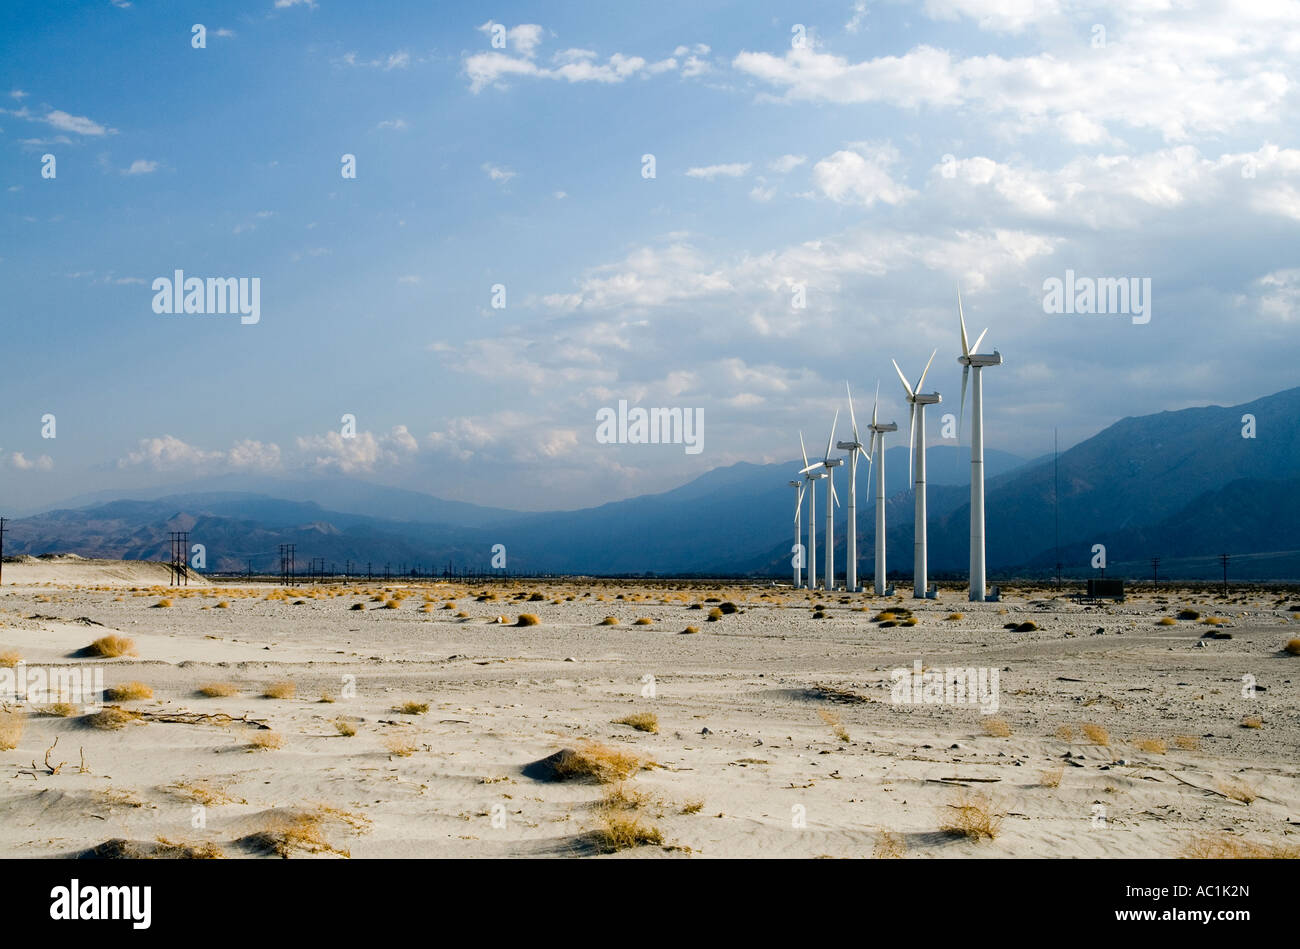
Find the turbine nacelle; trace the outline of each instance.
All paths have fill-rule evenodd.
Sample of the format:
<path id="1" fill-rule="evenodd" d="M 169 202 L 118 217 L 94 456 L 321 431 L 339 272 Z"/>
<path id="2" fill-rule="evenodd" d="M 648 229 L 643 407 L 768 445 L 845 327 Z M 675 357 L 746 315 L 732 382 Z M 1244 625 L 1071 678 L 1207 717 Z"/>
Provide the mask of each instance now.
<path id="1" fill-rule="evenodd" d="M 937 392 L 931 393 L 918 393 L 909 400 L 917 405 L 924 405 L 937 404 L 942 402 L 942 398 L 941 394 Z"/>
<path id="2" fill-rule="evenodd" d="M 847 451 L 854 451 L 858 449 L 865 448 L 866 446 L 856 441 L 849 442 L 836 442 L 836 449 Z"/>
<path id="3" fill-rule="evenodd" d="M 890 422 L 892 423 L 886 423 L 876 424 L 874 423 L 870 426 L 871 430 L 877 433 L 891 432 L 895 432 L 899 429 L 896 423 Z"/>
<path id="4" fill-rule="evenodd" d="M 843 465 L 844 463 L 843 459 L 827 459 L 821 463 L 824 467 L 829 468 Z"/>
<path id="5" fill-rule="evenodd" d="M 961 356 L 957 357 L 958 363 L 964 367 L 972 367 L 980 368 L 990 366 L 1002 365 L 1002 358 L 999 352 L 995 351 L 991 354 L 979 354 L 973 353 L 968 356 Z"/>

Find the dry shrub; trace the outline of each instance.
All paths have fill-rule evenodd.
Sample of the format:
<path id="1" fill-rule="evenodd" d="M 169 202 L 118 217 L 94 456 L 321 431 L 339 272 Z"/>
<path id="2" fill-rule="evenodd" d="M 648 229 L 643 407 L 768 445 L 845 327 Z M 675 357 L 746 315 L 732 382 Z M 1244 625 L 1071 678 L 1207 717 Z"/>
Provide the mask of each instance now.
<path id="1" fill-rule="evenodd" d="M 699 634 L 699 629 L 695 626 L 687 626 L 682 632 L 682 634 Z"/>
<path id="2" fill-rule="evenodd" d="M 1167 753 L 1167 744 L 1163 739 L 1155 738 L 1135 740 L 1133 745 L 1140 750 L 1146 752 L 1153 754 L 1163 754 Z"/>
<path id="3" fill-rule="evenodd" d="M 964 615 L 959 612 L 954 612 L 949 614 L 946 618 L 947 621 L 959 621 L 964 619 Z"/>
<path id="4" fill-rule="evenodd" d="M 365 609 L 365 605 L 361 602 L 357 602 L 352 604 L 348 609 L 355 611 L 360 611 Z"/>
<path id="5" fill-rule="evenodd" d="M 425 703 L 412 700 L 408 700 L 394 707 L 394 711 L 402 714 L 413 715 L 426 714 L 429 708 L 429 703 Z"/>
<path id="6" fill-rule="evenodd" d="M 1014 626 L 1014 631 L 1019 632 L 1026 632 L 1038 630 L 1039 626 L 1032 620 L 1027 620 Z"/>
<path id="7" fill-rule="evenodd" d="M 651 619 L 644 617 L 640 617 L 634 621 L 633 625 L 643 626 L 647 625 L 651 625 L 653 621 Z"/>
<path id="8" fill-rule="evenodd" d="M 21 739 L 25 724 L 25 717 L 21 712 L 5 709 L 0 709 L 0 751 L 8 751 L 16 749 Z"/>
<path id="9" fill-rule="evenodd" d="M 296 685 L 290 681 L 281 681 L 269 684 L 264 690 L 262 694 L 262 698 L 283 700 L 292 699 L 296 694 Z"/>
<path id="10" fill-rule="evenodd" d="M 226 609 L 230 608 L 230 602 L 223 600 L 215 604 L 215 608 L 220 609 Z"/>
<path id="11" fill-rule="evenodd" d="M 1195 838 L 1182 850 L 1181 857 L 1189 859 L 1300 859 L 1300 846 L 1284 843 L 1258 843 L 1223 834 L 1202 836 Z"/>
<path id="12" fill-rule="evenodd" d="M 355 723 L 341 717 L 334 720 L 333 723 L 339 735 L 343 737 L 354 737 L 357 733 L 357 729 Z"/>
<path id="13" fill-rule="evenodd" d="M 596 625 L 603 626 L 611 626 L 618 625 L 619 622 L 617 618 L 612 616 L 607 616 Z"/>
<path id="14" fill-rule="evenodd" d="M 1258 799 L 1258 793 L 1246 783 L 1237 778 L 1225 778 L 1219 782 L 1217 789 L 1227 797 L 1245 804 L 1249 804 Z"/>
<path id="15" fill-rule="evenodd" d="M 77 710 L 76 706 L 67 702 L 55 702 L 40 708 L 41 714 L 46 716 L 66 718 L 75 714 Z"/>
<path id="16" fill-rule="evenodd" d="M 234 684 L 225 682 L 215 682 L 202 685 L 197 690 L 199 694 L 209 698 L 226 697 L 234 696 L 239 694 L 239 690 Z"/>
<path id="17" fill-rule="evenodd" d="M 1171 617 L 1166 616 L 1157 621 L 1157 625 L 1168 626 L 1173 626 L 1177 624 L 1177 620 Z"/>
<path id="18" fill-rule="evenodd" d="M 906 845 L 903 836 L 882 829 L 877 835 L 873 856 L 878 859 L 900 859 L 904 857 L 906 852 Z"/>
<path id="19" fill-rule="evenodd" d="M 1263 725 L 1262 719 L 1257 716 L 1248 716 L 1242 720 L 1240 727 L 1252 729 L 1260 729 Z"/>
<path id="20" fill-rule="evenodd" d="M 851 741 L 850 736 L 843 724 L 839 716 L 827 710 L 818 710 L 818 715 L 821 719 L 831 730 L 839 740 L 846 743 Z"/>
<path id="21" fill-rule="evenodd" d="M 910 616 L 900 622 L 903 627 L 914 627 L 919 623 L 915 616 Z"/>
<path id="22" fill-rule="evenodd" d="M 148 856 L 152 859 L 222 859 L 226 856 L 219 846 L 211 842 L 202 842 L 194 843 L 173 841 L 160 835 L 156 840 L 156 845 Z"/>
<path id="23" fill-rule="evenodd" d="M 894 612 L 887 611 L 883 611 L 872 617 L 871 622 L 896 622 L 898 618 Z"/>
<path id="24" fill-rule="evenodd" d="M 22 659 L 21 653 L 15 650 L 0 652 L 0 668 L 14 668 Z M 1294 642 L 1300 643 L 1300 639 Z"/>
<path id="25" fill-rule="evenodd" d="M 1300 655 L 1300 638 L 1293 638 L 1287 642 L 1283 648 L 1286 653 L 1293 655 Z M 2 658 L 4 657 L 0 656 L 0 665 L 3 664 Z"/>
<path id="26" fill-rule="evenodd" d="M 152 688 L 142 682 L 132 681 L 119 686 L 110 688 L 105 691 L 106 698 L 111 701 L 133 701 L 153 698 L 154 694 Z"/>
<path id="27" fill-rule="evenodd" d="M 99 711 L 85 716 L 83 721 L 89 727 L 101 730 L 117 730 L 132 722 L 140 720 L 142 716 L 138 713 L 123 709 L 117 706 L 109 706 Z"/>
<path id="28" fill-rule="evenodd" d="M 1059 787 L 1064 773 L 1064 767 L 1057 767 L 1057 768 L 1043 770 L 1040 774 L 1040 785 L 1044 787 L 1053 789 Z"/>
<path id="29" fill-rule="evenodd" d="M 575 749 L 563 749 L 548 759 L 555 780 L 592 779 L 601 783 L 612 783 L 626 779 L 649 765 L 639 756 L 593 741 L 586 741 Z"/>
<path id="30" fill-rule="evenodd" d="M 1109 745 L 1110 739 L 1108 731 L 1103 727 L 1099 725 L 1091 723 L 1087 723 L 1082 726 L 1082 731 L 1085 738 L 1092 743 L 1099 746 L 1105 746 Z"/>
<path id="31" fill-rule="evenodd" d="M 592 840 L 598 848 L 605 852 L 616 852 L 639 846 L 648 845 L 662 846 L 664 842 L 663 834 L 655 826 L 645 823 L 636 815 L 616 810 L 608 810 L 601 813 L 600 822 L 592 833 Z"/>
<path id="32" fill-rule="evenodd" d="M 684 815 L 689 815 L 697 813 L 702 810 L 705 803 L 703 799 L 695 799 L 686 802 L 682 805 L 681 812 Z"/>
<path id="33" fill-rule="evenodd" d="M 963 836 L 975 840 L 985 837 L 991 840 L 995 839 L 999 832 L 1003 815 L 997 812 L 990 798 L 985 794 L 960 791 L 953 803 L 946 805 L 949 810 L 941 824 L 940 830 L 946 833 Z"/>
<path id="34" fill-rule="evenodd" d="M 713 607 L 708 612 L 707 617 L 707 621 L 714 622 L 719 620 L 722 618 L 723 614 L 721 609 L 717 607 Z"/>
<path id="35" fill-rule="evenodd" d="M 1013 732 L 1005 719 L 998 717 L 984 719 L 983 724 L 983 729 L 988 736 L 1002 738 L 1009 737 Z"/>
<path id="36" fill-rule="evenodd" d="M 1198 611 L 1190 609 L 1182 609 L 1177 614 L 1177 619 L 1193 621 L 1199 619 L 1200 615 Z"/>
<path id="37" fill-rule="evenodd" d="M 1055 732 L 1055 737 L 1060 740 L 1068 742 L 1073 741 L 1075 734 L 1071 726 L 1063 724 L 1058 727 Z"/>
<path id="38" fill-rule="evenodd" d="M 629 726 L 639 731 L 653 733 L 658 733 L 660 727 L 655 713 L 643 712 L 629 715 L 614 722 L 614 724 L 620 724 Z"/>
<path id="39" fill-rule="evenodd" d="M 540 620 L 538 616 L 534 614 L 524 613 L 526 614 L 520 614 L 515 625 L 521 627 L 535 626 L 540 624 Z"/>
<path id="40" fill-rule="evenodd" d="M 222 789 L 214 787 L 203 782 L 178 782 L 165 788 L 182 799 L 208 807 L 234 803 L 238 800 Z"/>
<path id="41" fill-rule="evenodd" d="M 1195 751 L 1200 749 L 1200 741 L 1197 736 L 1183 735 L 1175 736 L 1174 741 L 1176 747 L 1181 750 L 1188 751 Z"/>
<path id="42" fill-rule="evenodd" d="M 250 751 L 263 750 L 277 750 L 283 746 L 284 740 L 282 735 L 272 730 L 266 729 L 258 729 L 250 732 L 248 739 Z"/>
<path id="43" fill-rule="evenodd" d="M 383 737 L 383 744 L 390 755 L 398 757 L 410 757 L 418 750 L 418 746 L 405 737 L 399 734 L 391 734 Z"/>
<path id="44" fill-rule="evenodd" d="M 171 599 L 164 598 L 153 604 L 153 608 L 169 608 L 173 605 Z"/>
<path id="45" fill-rule="evenodd" d="M 115 658 L 123 656 L 133 656 L 137 655 L 135 642 L 129 638 L 116 635 L 107 635 L 96 640 L 86 647 L 86 653 L 106 658 Z"/>
<path id="46" fill-rule="evenodd" d="M 353 830 L 363 830 L 367 822 L 365 818 L 333 808 L 321 806 L 309 811 L 301 811 L 275 816 L 264 829 L 242 838 L 242 842 L 252 849 L 286 858 L 297 850 L 312 854 L 329 853 L 350 858 L 350 852 L 333 846 L 325 836 L 324 827 L 329 822 L 344 824 Z"/>

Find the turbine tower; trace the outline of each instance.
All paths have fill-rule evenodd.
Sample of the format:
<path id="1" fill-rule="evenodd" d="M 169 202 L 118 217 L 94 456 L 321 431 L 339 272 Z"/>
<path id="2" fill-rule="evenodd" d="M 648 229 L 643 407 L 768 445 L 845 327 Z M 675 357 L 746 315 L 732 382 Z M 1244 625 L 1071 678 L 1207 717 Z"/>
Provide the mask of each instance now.
<path id="1" fill-rule="evenodd" d="M 885 433 L 897 431 L 897 423 L 878 423 L 877 418 L 879 387 L 878 381 L 870 428 L 875 445 L 873 451 L 881 460 L 875 471 L 876 485 L 876 512 L 874 591 L 876 595 L 884 595 L 887 589 L 886 574 L 885 457 L 884 439 Z M 871 470 L 869 466 L 869 485 Z"/>
<path id="2" fill-rule="evenodd" d="M 834 488 L 833 468 L 842 464 L 842 459 L 831 458 L 830 454 L 834 443 L 834 433 L 838 418 L 838 409 L 836 411 L 823 460 L 808 465 L 805 452 L 805 467 L 801 473 L 807 476 L 818 468 L 823 470 L 813 477 L 828 479 L 826 494 L 826 531 L 825 572 L 824 589 L 830 591 L 834 589 L 833 524 L 833 508 L 838 505 L 838 498 Z M 815 576 L 815 565 L 810 576 Z"/>
<path id="3" fill-rule="evenodd" d="M 837 442 L 836 448 L 850 452 L 849 458 L 850 496 L 847 509 L 846 565 L 846 591 L 851 592 L 858 592 L 858 566 L 856 516 L 856 470 L 859 454 L 867 459 L 869 477 L 872 454 L 860 443 L 850 388 L 846 380 L 846 391 L 848 398 L 852 427 L 852 440 L 848 442 Z"/>
<path id="4" fill-rule="evenodd" d="M 962 351 L 957 361 L 963 366 L 961 402 L 959 420 L 959 434 L 964 408 L 968 379 L 973 368 L 971 451 L 970 552 L 970 576 L 969 601 L 984 602 L 986 595 L 983 430 L 982 391 L 982 367 L 1001 365 L 1002 357 L 996 350 L 990 355 L 981 355 L 976 352 L 987 331 L 987 327 L 969 347 L 959 289 L 957 294 Z"/>
<path id="5" fill-rule="evenodd" d="M 925 465 L 926 451 L 924 410 L 926 405 L 941 403 L 941 396 L 938 392 L 928 393 L 921 392 L 925 377 L 938 349 L 935 349 L 914 388 L 909 385 L 896 361 L 892 362 L 903 385 L 910 408 L 910 433 L 911 451 L 909 455 L 910 475 L 914 480 L 915 502 L 914 531 L 914 598 L 925 598 L 928 586 L 926 498 Z"/>
<path id="6" fill-rule="evenodd" d="M 794 545 L 791 551 L 798 555 L 794 562 L 793 569 L 794 573 L 793 586 L 797 590 L 801 585 L 801 574 L 804 558 L 800 555 L 801 527 L 801 509 L 804 492 L 804 480 L 792 480 L 788 483 L 796 489 L 796 504 L 794 514 Z"/>

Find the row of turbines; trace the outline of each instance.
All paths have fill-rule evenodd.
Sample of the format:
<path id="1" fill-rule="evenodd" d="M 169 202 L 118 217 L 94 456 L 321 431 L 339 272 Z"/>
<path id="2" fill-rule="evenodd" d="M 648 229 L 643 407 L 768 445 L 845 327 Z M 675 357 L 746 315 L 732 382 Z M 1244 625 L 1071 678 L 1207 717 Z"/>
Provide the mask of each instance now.
<path id="1" fill-rule="evenodd" d="M 825 480 L 826 513 L 824 590 L 834 590 L 834 507 L 840 503 L 834 486 L 834 468 L 844 465 L 846 458 L 832 457 L 832 450 L 848 451 L 849 484 L 846 586 L 849 592 L 859 592 L 856 520 L 856 487 L 858 458 L 867 460 L 869 492 L 873 465 L 876 470 L 874 593 L 880 596 L 890 592 L 886 584 L 885 463 L 884 441 L 886 433 L 898 431 L 896 422 L 882 423 L 878 420 L 879 382 L 868 431 L 870 440 L 865 444 L 860 440 L 851 391 L 845 382 L 853 434 L 850 441 L 835 441 L 839 410 L 835 414 L 823 459 L 810 464 L 801 431 L 799 440 L 804 463 L 799 479 L 788 482 L 796 490 L 794 587 L 805 586 L 802 574 L 801 521 L 804 496 L 808 496 L 807 587 L 817 587 L 816 502 L 815 482 Z M 957 297 L 961 341 L 962 391 L 960 413 L 963 417 L 968 386 L 973 369 L 971 447 L 970 555 L 970 601 L 986 600 L 982 368 L 1002 364 L 1001 353 L 978 354 L 987 329 L 970 346 L 959 291 Z M 914 534 L 914 597 L 924 598 L 928 592 L 925 406 L 942 403 L 941 393 L 924 391 L 925 378 L 936 354 L 935 349 L 915 385 L 910 385 L 896 361 L 892 360 L 909 404 L 909 480 L 913 482 L 915 505 Z"/>

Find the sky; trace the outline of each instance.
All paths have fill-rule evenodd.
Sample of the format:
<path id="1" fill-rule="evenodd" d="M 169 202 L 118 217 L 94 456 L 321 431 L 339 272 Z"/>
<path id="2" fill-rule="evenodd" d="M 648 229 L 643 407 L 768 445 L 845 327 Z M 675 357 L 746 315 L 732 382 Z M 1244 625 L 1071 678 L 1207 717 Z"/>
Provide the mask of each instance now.
<path id="1" fill-rule="evenodd" d="M 475 3 L 255 0 L 209 3 L 90 1 L 0 7 L 0 340 L 0 510 L 32 509 L 102 489 L 162 487 L 229 473 L 294 479 L 339 474 L 483 504 L 529 510 L 580 508 L 678 486 L 722 465 L 795 459 L 800 431 L 816 455 L 839 409 L 838 439 L 848 438 L 846 382 L 864 425 L 879 383 L 881 418 L 907 424 L 894 358 L 912 381 L 937 349 L 926 387 L 944 395 L 927 433 L 933 445 L 960 399 L 958 288 L 969 329 L 1005 360 L 984 373 L 985 445 L 1031 458 L 1088 437 L 1123 417 L 1206 404 L 1234 405 L 1295 385 L 1300 303 L 1300 2 L 1010 0 Z M 259 278 L 258 322 L 230 314 L 156 313 L 154 281 L 178 271 L 204 278 Z M 703 419 L 701 450 L 597 440 L 598 412 L 628 406 L 680 408 Z M 1151 281 L 1146 314 L 1045 312 L 1046 285 L 1077 277 Z"/>

